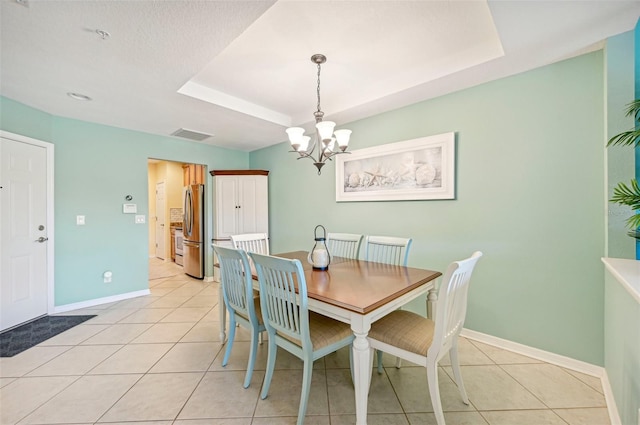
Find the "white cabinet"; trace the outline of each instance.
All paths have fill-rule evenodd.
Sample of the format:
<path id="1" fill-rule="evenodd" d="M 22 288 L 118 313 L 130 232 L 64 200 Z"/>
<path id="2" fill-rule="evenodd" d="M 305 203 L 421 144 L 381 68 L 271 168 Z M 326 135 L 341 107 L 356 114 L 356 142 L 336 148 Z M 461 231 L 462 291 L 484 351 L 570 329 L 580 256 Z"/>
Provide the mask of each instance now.
<path id="1" fill-rule="evenodd" d="M 215 170 L 210 172 L 214 178 L 215 195 L 214 200 L 214 243 L 227 245 L 231 235 L 249 233 L 268 233 L 268 171 L 260 170 Z"/>

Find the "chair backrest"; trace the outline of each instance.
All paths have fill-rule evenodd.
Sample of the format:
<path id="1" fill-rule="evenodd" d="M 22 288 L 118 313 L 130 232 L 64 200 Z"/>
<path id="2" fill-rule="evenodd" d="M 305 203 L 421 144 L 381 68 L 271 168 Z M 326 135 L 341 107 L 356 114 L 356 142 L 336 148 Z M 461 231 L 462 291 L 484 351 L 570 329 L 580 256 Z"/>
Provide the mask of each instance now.
<path id="1" fill-rule="evenodd" d="M 254 253 L 249 253 L 256 267 L 260 289 L 260 298 L 263 320 L 270 335 L 276 332 L 287 339 L 301 340 L 303 350 L 311 350 L 312 346 L 309 331 L 309 323 L 307 290 L 304 272 L 300 261 L 295 259 L 288 259 Z"/>
<path id="2" fill-rule="evenodd" d="M 227 248 L 214 244 L 213 247 L 219 261 L 221 273 L 221 282 L 223 290 L 223 295 L 225 303 L 229 308 L 243 313 L 250 318 L 253 323 L 257 323 L 257 319 L 253 297 L 252 280 L 248 256 L 243 250 Z"/>
<path id="3" fill-rule="evenodd" d="M 341 257 L 355 259 L 359 259 L 359 252 L 363 236 L 359 234 L 339 233 L 327 233 L 327 247 L 331 256 Z"/>
<path id="4" fill-rule="evenodd" d="M 367 236 L 365 244 L 365 260 L 369 261 L 389 264 L 406 266 L 408 261 L 408 255 L 412 242 L 412 238 L 407 238 L 380 236 Z"/>
<path id="5" fill-rule="evenodd" d="M 235 249 L 241 249 L 247 252 L 255 252 L 260 254 L 269 255 L 269 249 L 268 238 L 266 233 L 253 233 L 249 234 L 245 234 L 233 235 L 231 237 L 232 243 Z"/>
<path id="6" fill-rule="evenodd" d="M 451 345 L 453 340 L 457 338 L 461 331 L 465 320 L 467 307 L 467 297 L 469 284 L 472 273 L 477 262 L 483 254 L 479 251 L 475 251 L 468 259 L 454 262 L 448 267 L 443 278 L 442 283 L 438 291 L 438 297 L 435 308 L 435 325 L 433 341 L 427 356 L 438 356 L 438 352 L 447 352 Z"/>

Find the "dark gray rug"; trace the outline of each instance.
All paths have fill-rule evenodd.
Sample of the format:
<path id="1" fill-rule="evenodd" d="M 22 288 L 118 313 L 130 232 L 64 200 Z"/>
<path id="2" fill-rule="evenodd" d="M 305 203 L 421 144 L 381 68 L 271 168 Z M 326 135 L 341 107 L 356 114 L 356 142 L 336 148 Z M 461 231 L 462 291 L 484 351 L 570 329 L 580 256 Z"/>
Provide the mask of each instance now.
<path id="1" fill-rule="evenodd" d="M 11 357 L 46 340 L 96 316 L 94 315 L 73 315 L 71 316 L 46 316 L 4 332 L 0 334 L 0 357 Z"/>

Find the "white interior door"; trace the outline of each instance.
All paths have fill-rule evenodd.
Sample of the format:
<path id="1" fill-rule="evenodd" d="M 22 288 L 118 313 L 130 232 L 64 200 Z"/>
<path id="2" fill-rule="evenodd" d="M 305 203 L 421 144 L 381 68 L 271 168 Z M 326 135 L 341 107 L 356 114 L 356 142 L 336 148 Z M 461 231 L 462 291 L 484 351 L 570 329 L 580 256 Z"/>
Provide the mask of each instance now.
<path id="1" fill-rule="evenodd" d="M 166 259 L 165 242 L 165 182 L 156 183 L 156 257 L 162 259 Z"/>
<path id="2" fill-rule="evenodd" d="M 48 261 L 47 180 L 47 148 L 40 146 L 0 137 L 0 262 L 0 331 L 46 314 L 48 307 Z"/>

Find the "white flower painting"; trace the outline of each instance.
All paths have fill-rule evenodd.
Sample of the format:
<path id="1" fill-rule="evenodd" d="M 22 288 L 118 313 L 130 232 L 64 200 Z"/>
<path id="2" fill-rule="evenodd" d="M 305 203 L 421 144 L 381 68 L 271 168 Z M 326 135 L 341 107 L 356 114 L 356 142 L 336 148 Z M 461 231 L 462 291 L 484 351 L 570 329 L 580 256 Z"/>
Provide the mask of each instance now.
<path id="1" fill-rule="evenodd" d="M 350 154 L 337 157 L 336 172 L 337 176 L 336 189 L 338 201 L 352 201 L 434 199 L 454 199 L 454 171 L 455 141 L 454 132 L 440 135 L 400 142 L 354 151 Z"/>

